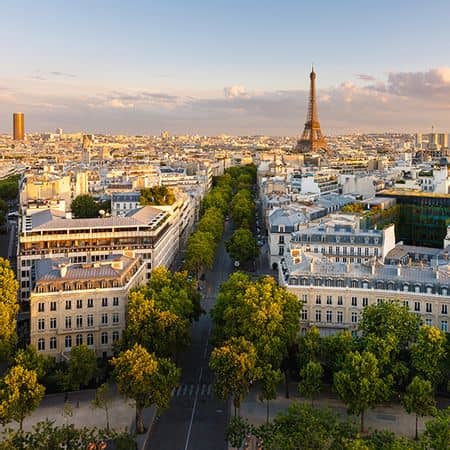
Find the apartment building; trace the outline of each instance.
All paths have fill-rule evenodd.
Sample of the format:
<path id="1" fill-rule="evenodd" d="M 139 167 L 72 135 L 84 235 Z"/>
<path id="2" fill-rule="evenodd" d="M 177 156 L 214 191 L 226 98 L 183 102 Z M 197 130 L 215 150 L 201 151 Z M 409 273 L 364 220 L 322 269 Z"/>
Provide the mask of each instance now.
<path id="1" fill-rule="evenodd" d="M 193 226 L 195 218 L 195 206 L 192 197 L 178 191 L 175 203 L 169 206 L 145 206 L 129 211 L 125 217 L 109 217 L 89 219 L 74 219 L 64 212 L 50 209 L 33 210 L 31 214 L 26 213 L 21 219 L 18 248 L 18 277 L 20 284 L 20 297 L 22 301 L 28 300 L 36 278 L 36 264 L 43 259 L 66 258 L 72 263 L 90 264 L 105 260 L 114 255 L 132 250 L 145 262 L 148 277 L 153 267 L 162 266 L 170 267 L 180 249 L 184 244 Z"/>
<path id="2" fill-rule="evenodd" d="M 30 341 L 41 354 L 52 356 L 59 360 L 67 358 L 73 346 L 84 344 L 95 351 L 98 357 L 112 356 L 113 344 L 120 338 L 125 326 L 126 307 L 130 290 L 146 282 L 146 267 L 142 259 L 135 256 L 134 252 L 126 252 L 122 255 L 112 255 L 101 261 L 89 263 L 71 263 L 68 258 L 50 258 L 37 261 L 35 265 L 35 281 L 30 297 Z"/>
<path id="3" fill-rule="evenodd" d="M 301 317 L 302 332 L 312 325 L 318 326 L 322 334 L 330 334 L 346 329 L 355 330 L 365 306 L 391 300 L 398 300 L 421 317 L 424 323 L 437 327 L 446 332 L 449 331 L 450 287 L 450 267 L 447 257 L 443 252 L 427 264 L 423 261 L 417 264 L 411 263 L 405 266 L 384 264 L 374 256 L 367 262 L 351 263 L 348 257 L 346 262 L 334 260 L 320 253 L 305 252 L 300 248 L 292 248 L 281 262 L 279 272 L 279 282 L 303 302 Z"/>
<path id="4" fill-rule="evenodd" d="M 359 225 L 359 217 L 352 215 L 331 215 L 324 219 L 318 224 L 316 223 L 295 233 L 291 239 L 291 248 L 303 252 L 309 252 L 323 255 L 336 262 L 363 263 L 367 263 L 371 257 L 380 258 L 384 258 L 391 249 L 395 247 L 395 229 L 393 224 L 381 230 L 369 229 L 361 229 Z"/>

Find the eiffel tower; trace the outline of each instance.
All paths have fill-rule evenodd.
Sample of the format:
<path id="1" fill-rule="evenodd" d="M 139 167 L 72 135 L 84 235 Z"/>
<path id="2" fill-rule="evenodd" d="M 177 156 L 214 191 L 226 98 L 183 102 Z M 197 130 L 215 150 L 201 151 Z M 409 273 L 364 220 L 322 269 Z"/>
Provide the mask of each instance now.
<path id="1" fill-rule="evenodd" d="M 297 142 L 296 150 L 301 153 L 307 153 L 321 151 L 327 151 L 327 143 L 322 133 L 318 117 L 316 99 L 315 86 L 316 74 L 313 66 L 310 75 L 310 91 L 307 118 L 301 138 Z"/>

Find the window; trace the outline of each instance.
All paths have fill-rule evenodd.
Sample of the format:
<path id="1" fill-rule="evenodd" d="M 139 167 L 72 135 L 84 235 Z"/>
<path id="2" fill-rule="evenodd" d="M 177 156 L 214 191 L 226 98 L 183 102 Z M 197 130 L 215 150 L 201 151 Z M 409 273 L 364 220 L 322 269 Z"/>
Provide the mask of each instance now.
<path id="1" fill-rule="evenodd" d="M 302 309 L 301 312 L 301 320 L 305 320 L 304 321 L 308 320 L 308 311 Z"/>
<path id="2" fill-rule="evenodd" d="M 78 328 L 82 328 L 83 324 L 82 326 L 83 319 L 82 321 L 82 316 L 80 315 L 79 314 L 76 318 L 76 327 Z"/>
<path id="3" fill-rule="evenodd" d="M 51 350 L 55 350 L 57 347 L 57 341 L 56 337 L 52 336 L 50 339 L 50 348 Z"/>
<path id="4" fill-rule="evenodd" d="M 356 312 L 352 312 L 351 317 L 351 322 L 353 323 L 357 323 L 358 321 L 358 313 Z"/>
<path id="5" fill-rule="evenodd" d="M 87 334 L 87 344 L 88 346 L 92 346 L 93 344 L 93 335 L 94 334 L 91 333 Z"/>
<path id="6" fill-rule="evenodd" d="M 409 308 L 409 301 L 408 300 L 404 300 L 403 303 L 404 306 L 408 308 Z"/>
<path id="7" fill-rule="evenodd" d="M 322 321 L 321 320 L 321 310 L 316 310 L 315 315 L 315 320 L 318 322 Z"/>
<path id="8" fill-rule="evenodd" d="M 363 307 L 367 306 L 368 304 L 368 299 L 367 297 L 363 297 L 362 301 Z"/>
<path id="9" fill-rule="evenodd" d="M 448 305 L 446 304 L 442 304 L 441 309 L 441 314 L 448 314 Z"/>
<path id="10" fill-rule="evenodd" d="M 431 318 L 426 318 L 425 320 L 425 324 L 428 326 L 432 326 L 433 324 L 433 322 Z"/>
<path id="11" fill-rule="evenodd" d="M 415 301 L 417 302 L 414 303 L 414 311 L 416 311 L 416 312 L 420 311 L 420 302 Z"/>
<path id="12" fill-rule="evenodd" d="M 107 307 L 108 305 L 108 298 L 102 298 L 102 307 Z"/>
<path id="13" fill-rule="evenodd" d="M 108 314 L 102 314 L 101 319 L 101 323 L 103 324 L 107 324 L 108 322 Z"/>
<path id="14" fill-rule="evenodd" d="M 326 313 L 326 319 L 327 323 L 331 323 L 332 321 L 332 312 L 331 310 L 327 310 Z"/>
<path id="15" fill-rule="evenodd" d="M 446 320 L 441 320 L 441 330 L 444 332 L 448 332 L 448 321 Z"/>
<path id="16" fill-rule="evenodd" d="M 81 299 L 77 300 L 77 309 L 81 309 L 82 307 L 82 303 L 83 303 Z"/>
<path id="17" fill-rule="evenodd" d="M 65 307 L 66 310 L 70 310 L 71 308 L 71 300 L 66 300 Z"/>
<path id="18" fill-rule="evenodd" d="M 45 319 L 41 318 L 43 319 L 38 319 L 38 330 L 42 331 L 43 330 L 45 329 Z"/>
<path id="19" fill-rule="evenodd" d="M 113 306 L 119 306 L 119 297 L 113 297 Z"/>
<path id="20" fill-rule="evenodd" d="M 101 335 L 101 344 L 104 345 L 108 344 L 108 333 L 106 332 L 102 332 Z"/>
<path id="21" fill-rule="evenodd" d="M 331 305 L 332 303 L 332 296 L 329 296 L 328 294 L 327 298 L 326 303 L 327 301 L 327 305 Z"/>
<path id="22" fill-rule="evenodd" d="M 117 342 L 119 339 L 119 332 L 117 331 L 113 331 L 112 336 L 112 338 L 113 342 Z"/>
<path id="23" fill-rule="evenodd" d="M 38 312 L 44 312 L 45 310 L 45 304 L 43 302 L 39 302 L 41 303 L 38 303 Z"/>
<path id="24" fill-rule="evenodd" d="M 43 338 L 39 338 L 41 339 L 38 339 L 38 350 L 41 351 L 45 350 L 45 340 Z"/>
<path id="25" fill-rule="evenodd" d="M 94 325 L 93 316 L 94 315 L 90 314 L 87 317 L 87 325 L 88 327 L 92 327 Z"/>
<path id="26" fill-rule="evenodd" d="M 432 304 L 430 303 L 426 303 L 426 311 L 427 313 L 431 313 L 432 311 Z"/>
<path id="27" fill-rule="evenodd" d="M 279 244 L 284 244 L 285 242 L 284 237 L 285 239 L 284 235 L 280 235 L 282 236 L 279 236 Z"/>
<path id="28" fill-rule="evenodd" d="M 284 248 L 283 246 L 279 246 L 279 256 L 283 256 L 284 254 Z"/>
<path id="29" fill-rule="evenodd" d="M 342 296 L 338 296 L 337 304 L 339 305 L 343 305 L 343 298 Z"/>
<path id="30" fill-rule="evenodd" d="M 307 303 L 308 298 L 307 294 L 302 294 L 302 302 Z"/>
<path id="31" fill-rule="evenodd" d="M 118 324 L 119 322 L 119 313 L 113 313 L 112 320 L 113 324 Z"/>
<path id="32" fill-rule="evenodd" d="M 79 346 L 83 344 L 83 336 L 81 334 L 77 334 L 76 337 L 76 345 Z"/>
<path id="33" fill-rule="evenodd" d="M 51 302 L 50 303 L 50 310 L 52 311 L 56 311 L 56 303 L 57 302 L 53 301 Z"/>
<path id="34" fill-rule="evenodd" d="M 351 302 L 352 306 L 357 306 L 357 297 L 352 297 Z"/>
<path id="35" fill-rule="evenodd" d="M 66 348 L 71 348 L 72 346 L 72 336 L 68 335 L 69 336 L 65 336 L 65 348 L 68 349 Z"/>
<path id="36" fill-rule="evenodd" d="M 316 304 L 321 304 L 321 297 L 320 295 L 316 295 Z"/>
<path id="37" fill-rule="evenodd" d="M 52 317 L 54 318 L 50 318 L 50 329 L 56 329 L 57 323 L 56 318 Z"/>
<path id="38" fill-rule="evenodd" d="M 338 311 L 337 314 L 337 323 L 343 323 L 343 313 L 342 311 Z"/>
<path id="39" fill-rule="evenodd" d="M 66 316 L 65 319 L 65 327 L 66 329 L 70 329 L 71 327 L 71 316 Z"/>
<path id="40" fill-rule="evenodd" d="M 87 306 L 88 308 L 92 308 L 93 306 L 93 300 L 94 299 L 90 298 L 87 300 Z"/>

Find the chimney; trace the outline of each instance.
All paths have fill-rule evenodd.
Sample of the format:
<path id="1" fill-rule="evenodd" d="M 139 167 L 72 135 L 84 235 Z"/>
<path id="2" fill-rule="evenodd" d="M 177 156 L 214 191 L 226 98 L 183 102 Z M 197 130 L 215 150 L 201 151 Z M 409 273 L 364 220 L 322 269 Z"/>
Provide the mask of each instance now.
<path id="1" fill-rule="evenodd" d="M 60 275 L 63 279 L 66 276 L 68 268 L 67 264 L 61 264 L 59 267 L 60 273 Z"/>
<path id="2" fill-rule="evenodd" d="M 401 263 L 399 262 L 396 269 L 396 274 L 399 278 L 401 275 Z"/>

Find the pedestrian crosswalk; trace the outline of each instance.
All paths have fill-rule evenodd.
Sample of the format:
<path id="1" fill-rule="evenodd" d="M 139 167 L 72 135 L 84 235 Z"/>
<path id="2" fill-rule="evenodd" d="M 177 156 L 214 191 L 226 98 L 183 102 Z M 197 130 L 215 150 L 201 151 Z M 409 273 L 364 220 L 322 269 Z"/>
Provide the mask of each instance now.
<path id="1" fill-rule="evenodd" d="M 172 389 L 172 397 L 194 397 L 198 395 L 200 397 L 210 397 L 212 392 L 212 384 L 182 384 Z"/>

